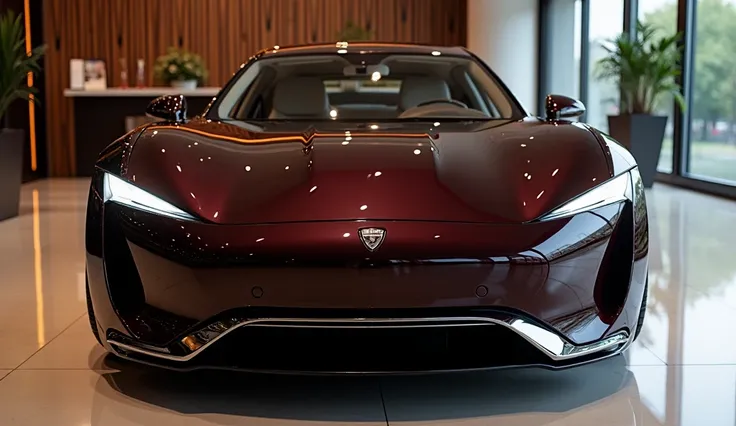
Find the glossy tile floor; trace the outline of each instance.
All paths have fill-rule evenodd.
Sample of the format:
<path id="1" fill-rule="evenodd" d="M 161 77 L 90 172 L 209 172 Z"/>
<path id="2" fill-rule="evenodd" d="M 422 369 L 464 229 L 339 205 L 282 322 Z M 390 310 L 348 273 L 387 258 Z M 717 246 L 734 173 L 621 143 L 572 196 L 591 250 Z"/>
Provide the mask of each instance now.
<path id="1" fill-rule="evenodd" d="M 83 229 L 87 182 L 83 180 L 48 180 L 23 187 L 22 216 L 0 224 L 0 425 L 109 426 L 145 424 L 168 425 L 386 424 L 541 425 L 736 425 L 736 258 L 732 249 L 736 244 L 736 203 L 665 186 L 657 186 L 648 193 L 652 234 L 650 285 L 652 289 L 643 336 L 625 356 L 562 373 L 532 370 L 394 378 L 360 378 L 267 377 L 241 374 L 177 374 L 120 363 L 109 357 L 93 342 L 85 312 Z"/>

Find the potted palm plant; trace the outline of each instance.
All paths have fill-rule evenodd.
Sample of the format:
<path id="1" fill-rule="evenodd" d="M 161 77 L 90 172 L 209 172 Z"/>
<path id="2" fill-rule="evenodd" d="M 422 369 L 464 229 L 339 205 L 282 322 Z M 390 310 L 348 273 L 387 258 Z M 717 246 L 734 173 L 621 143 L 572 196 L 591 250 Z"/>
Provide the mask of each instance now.
<path id="1" fill-rule="evenodd" d="M 38 62 L 44 51 L 44 46 L 34 48 L 29 55 L 26 51 L 22 14 L 17 16 L 11 11 L 0 15 L 0 221 L 18 215 L 20 190 L 22 175 L 24 133 L 22 129 L 11 129 L 8 113 L 11 105 L 19 99 L 35 102 L 35 89 L 27 85 L 28 74 L 40 71 Z"/>
<path id="2" fill-rule="evenodd" d="M 658 103 L 666 96 L 673 96 L 683 110 L 685 105 L 676 80 L 680 74 L 681 46 L 677 45 L 681 37 L 680 33 L 667 36 L 658 36 L 658 29 L 648 24 L 637 22 L 637 31 L 634 37 L 624 33 L 604 43 L 603 47 L 608 54 L 597 63 L 597 77 L 604 79 L 610 79 L 617 82 L 621 92 L 620 115 L 608 116 L 609 130 L 610 135 L 628 148 L 637 161 L 645 187 L 651 187 L 653 183 L 667 124 L 667 117 L 653 114 Z"/>

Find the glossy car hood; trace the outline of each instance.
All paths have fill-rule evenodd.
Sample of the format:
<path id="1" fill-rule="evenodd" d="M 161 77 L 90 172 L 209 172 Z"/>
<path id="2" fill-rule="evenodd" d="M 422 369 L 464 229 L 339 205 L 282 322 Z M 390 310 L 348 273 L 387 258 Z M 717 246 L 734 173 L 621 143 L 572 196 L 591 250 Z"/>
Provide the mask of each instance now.
<path id="1" fill-rule="evenodd" d="M 146 129 L 135 143 L 123 169 L 123 176 L 161 198 L 207 221 L 226 224 L 268 223 L 339 220 L 408 220 L 507 223 L 530 221 L 612 176 L 610 162 L 596 137 L 581 125 L 566 123 L 550 123 L 537 120 L 448 123 L 377 123 L 373 125 L 333 122 L 314 124 L 294 122 L 256 124 L 240 122 L 213 122 L 196 119 L 181 125 L 155 124 Z"/>

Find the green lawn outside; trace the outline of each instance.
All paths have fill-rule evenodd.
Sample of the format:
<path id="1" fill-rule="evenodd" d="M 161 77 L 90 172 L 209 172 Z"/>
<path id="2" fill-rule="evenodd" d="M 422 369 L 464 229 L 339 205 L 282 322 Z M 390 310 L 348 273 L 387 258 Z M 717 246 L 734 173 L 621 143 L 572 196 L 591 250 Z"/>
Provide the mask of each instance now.
<path id="1" fill-rule="evenodd" d="M 691 145 L 690 166 L 690 173 L 715 178 L 728 180 L 736 182 L 736 145 L 722 142 L 708 142 L 694 140 Z M 665 139 L 659 160 L 658 170 L 664 172 L 671 172 L 672 156 L 672 139 Z"/>

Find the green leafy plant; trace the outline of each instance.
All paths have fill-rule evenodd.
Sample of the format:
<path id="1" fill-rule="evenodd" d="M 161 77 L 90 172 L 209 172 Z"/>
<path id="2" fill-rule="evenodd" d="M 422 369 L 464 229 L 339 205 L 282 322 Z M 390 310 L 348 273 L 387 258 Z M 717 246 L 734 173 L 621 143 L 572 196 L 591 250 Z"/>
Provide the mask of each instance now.
<path id="1" fill-rule="evenodd" d="M 677 44 L 683 34 L 679 33 L 669 36 L 657 37 L 657 29 L 651 25 L 637 22 L 636 37 L 631 37 L 625 32 L 601 45 L 607 51 L 607 56 L 597 62 L 597 78 L 615 80 L 621 90 L 621 113 L 626 114 L 651 114 L 661 97 L 671 94 L 681 107 L 686 107 L 676 79 L 680 74 L 680 61 L 682 48 Z"/>
<path id="2" fill-rule="evenodd" d="M 337 40 L 340 41 L 354 42 L 359 41 L 366 41 L 372 39 L 372 32 L 361 27 L 355 24 L 353 21 L 349 20 L 341 31 L 337 35 Z"/>
<path id="3" fill-rule="evenodd" d="M 45 51 L 45 46 L 36 47 L 28 54 L 26 50 L 22 15 L 16 15 L 11 11 L 0 15 L 0 119 L 4 123 L 4 127 L 8 126 L 7 110 L 16 99 L 24 99 L 37 102 L 35 95 L 36 89 L 27 85 L 28 74 L 40 72 L 39 60 Z"/>
<path id="4" fill-rule="evenodd" d="M 157 80 L 167 84 L 173 81 L 177 81 L 197 80 L 201 85 L 207 78 L 208 73 L 201 57 L 184 49 L 172 48 L 167 49 L 167 53 L 158 57 L 154 64 L 154 74 Z"/>

